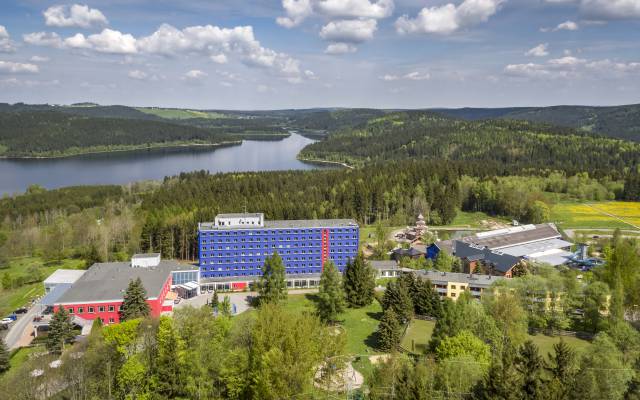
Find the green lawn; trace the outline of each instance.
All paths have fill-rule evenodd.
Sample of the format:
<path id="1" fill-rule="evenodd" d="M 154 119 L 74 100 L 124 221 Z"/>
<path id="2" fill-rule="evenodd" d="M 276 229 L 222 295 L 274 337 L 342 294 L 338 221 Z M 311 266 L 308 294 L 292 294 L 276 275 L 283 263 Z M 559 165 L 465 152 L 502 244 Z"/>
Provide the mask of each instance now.
<path id="1" fill-rule="evenodd" d="M 42 259 L 35 257 L 21 257 L 10 260 L 7 268 L 0 269 L 0 276 L 7 273 L 14 277 L 27 274 L 27 269 L 33 266 L 37 267 L 41 274 L 45 278 L 58 269 L 83 269 L 86 263 L 82 260 L 76 259 L 67 259 L 63 260 L 59 263 L 44 263 Z M 44 294 L 44 288 L 42 282 L 37 282 L 21 286 L 17 288 L 7 289 L 0 288 L 0 316 L 4 316 L 14 310 L 26 304 L 33 299 Z"/>
<path id="2" fill-rule="evenodd" d="M 426 352 L 428 343 L 435 327 L 435 321 L 429 321 L 413 319 L 411 322 L 402 340 L 401 345 L 404 349 L 418 354 L 422 354 Z"/>
<path id="3" fill-rule="evenodd" d="M 375 301 L 370 305 L 360 309 L 347 309 L 340 317 L 341 325 L 345 330 L 347 335 L 346 352 L 350 354 L 358 354 L 362 355 L 375 354 L 380 354 L 375 348 L 376 344 L 375 335 L 379 321 L 381 317 L 382 309 L 379 302 Z M 314 294 L 298 294 L 294 295 L 289 295 L 286 305 L 287 309 L 299 311 L 307 311 L 311 312 L 315 311 L 313 299 Z"/>
<path id="4" fill-rule="evenodd" d="M 492 221 L 502 223 L 510 223 L 511 221 L 507 219 L 503 218 L 497 218 L 489 216 L 485 213 L 481 212 L 470 212 L 458 211 L 454 219 L 451 224 L 447 225 L 453 227 L 482 227 L 481 221 Z M 438 229 L 435 226 L 434 229 Z"/>
<path id="5" fill-rule="evenodd" d="M 574 337 L 567 336 L 563 337 L 552 337 L 541 334 L 536 335 L 529 335 L 529 339 L 531 339 L 538 347 L 540 351 L 540 354 L 547 358 L 548 354 L 553 352 L 553 345 L 558 342 L 562 339 L 569 345 L 577 352 L 581 352 L 590 346 L 590 342 L 585 340 Z"/>

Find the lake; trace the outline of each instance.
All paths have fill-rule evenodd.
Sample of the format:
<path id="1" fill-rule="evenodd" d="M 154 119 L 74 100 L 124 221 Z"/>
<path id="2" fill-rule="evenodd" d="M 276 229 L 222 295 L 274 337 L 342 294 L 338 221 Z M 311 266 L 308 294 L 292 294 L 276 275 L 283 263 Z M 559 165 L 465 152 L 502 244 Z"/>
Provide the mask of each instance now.
<path id="1" fill-rule="evenodd" d="M 219 148 L 209 147 L 188 147 L 92 154 L 56 159 L 0 159 L 0 194 L 11 194 L 25 191 L 30 184 L 38 184 L 49 189 L 67 186 L 102 184 L 122 184 L 135 181 L 148 180 L 155 180 L 185 172 L 200 170 L 207 170 L 211 172 L 261 171 L 280 170 L 308 170 L 328 167 L 315 164 L 305 163 L 296 159 L 298 152 L 305 146 L 315 141 L 293 133 L 290 137 L 275 141 L 245 141 L 240 145 Z"/>

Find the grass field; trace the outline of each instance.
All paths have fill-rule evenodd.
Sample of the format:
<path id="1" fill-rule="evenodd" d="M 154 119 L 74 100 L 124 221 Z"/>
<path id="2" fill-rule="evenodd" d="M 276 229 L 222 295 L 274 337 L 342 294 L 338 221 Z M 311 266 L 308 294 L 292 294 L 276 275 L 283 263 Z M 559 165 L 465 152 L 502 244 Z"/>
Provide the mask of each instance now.
<path id="1" fill-rule="evenodd" d="M 435 325 L 435 321 L 427 321 L 414 319 L 410 324 L 406 331 L 405 335 L 402 340 L 401 345 L 404 349 L 418 354 L 422 354 L 426 351 L 428 342 L 430 339 Z"/>
<path id="2" fill-rule="evenodd" d="M 8 268 L 0 269 L 0 276 L 8 272 L 13 277 L 26 274 L 27 269 L 33 266 L 37 267 L 45 278 L 58 269 L 80 269 L 84 268 L 85 264 L 83 260 L 71 259 L 65 259 L 61 263 L 45 264 L 40 258 L 34 257 L 23 257 L 10 260 Z M 0 288 L 0 316 L 4 316 L 14 310 L 26 304 L 34 298 L 41 296 L 44 292 L 44 288 L 42 282 L 32 283 L 18 288 L 6 289 Z"/>
<path id="3" fill-rule="evenodd" d="M 414 346 L 414 352 L 418 354 L 423 354 L 426 349 L 431 337 L 433 330 L 435 326 L 435 322 L 418 320 L 414 319 L 408 328 L 401 344 L 404 349 L 411 351 L 413 340 Z M 553 345 L 560 341 L 561 337 L 552 337 L 541 334 L 536 335 L 528 335 L 528 338 L 534 342 L 538 347 L 541 355 L 546 358 L 549 353 L 553 353 Z M 574 349 L 578 353 L 590 346 L 590 342 L 575 337 L 565 336 L 562 339 Z"/>
<path id="4" fill-rule="evenodd" d="M 372 354 L 380 354 L 375 348 L 376 344 L 375 334 L 382 312 L 380 304 L 375 300 L 371 305 L 360 309 L 347 309 L 339 318 L 341 322 L 340 324 L 345 330 L 347 335 L 346 352 L 349 354 L 357 354 L 361 355 Z M 292 310 L 314 312 L 315 310 L 313 298 L 315 294 L 295 294 L 288 297 L 286 304 L 286 308 Z"/>
<path id="5" fill-rule="evenodd" d="M 219 113 L 198 111 L 194 110 L 180 109 L 149 108 L 148 108 L 137 108 L 137 110 L 145 113 L 168 119 L 178 119 L 201 118 L 213 119 L 222 118 L 226 115 Z"/>
<path id="6" fill-rule="evenodd" d="M 485 213 L 481 212 L 470 212 L 458 211 L 454 219 L 451 224 L 447 225 L 447 227 L 470 227 L 474 228 L 483 227 L 483 221 L 489 222 L 504 223 L 508 224 L 512 221 L 504 218 L 497 218 L 489 216 Z"/>
<path id="7" fill-rule="evenodd" d="M 551 220 L 555 222 L 562 228 L 605 228 L 638 229 L 633 226 L 640 226 L 640 202 L 598 202 L 588 203 L 560 202 L 552 207 L 551 214 Z"/>

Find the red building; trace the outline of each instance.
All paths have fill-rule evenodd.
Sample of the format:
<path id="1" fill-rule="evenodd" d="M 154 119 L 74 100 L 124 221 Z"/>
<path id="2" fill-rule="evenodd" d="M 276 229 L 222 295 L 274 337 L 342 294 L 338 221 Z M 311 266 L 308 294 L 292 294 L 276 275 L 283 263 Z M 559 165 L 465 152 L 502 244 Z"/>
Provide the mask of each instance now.
<path id="1" fill-rule="evenodd" d="M 172 283 L 172 272 L 186 269 L 176 262 L 160 260 L 160 254 L 151 254 L 147 255 L 135 255 L 130 262 L 96 263 L 79 279 L 55 302 L 54 311 L 57 311 L 59 307 L 64 307 L 71 315 L 87 320 L 101 319 L 104 324 L 119 323 L 124 294 L 130 281 L 140 278 L 147 293 L 147 303 L 149 304 L 152 317 L 158 317 L 164 311 L 172 311 L 172 304 L 164 304 L 167 293 L 170 291 Z"/>

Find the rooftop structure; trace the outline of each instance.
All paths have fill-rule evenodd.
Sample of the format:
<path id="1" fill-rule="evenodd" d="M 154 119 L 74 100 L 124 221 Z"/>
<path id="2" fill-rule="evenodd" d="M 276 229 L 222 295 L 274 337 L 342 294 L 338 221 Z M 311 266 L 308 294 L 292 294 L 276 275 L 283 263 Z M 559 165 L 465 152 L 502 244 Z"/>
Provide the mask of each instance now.
<path id="1" fill-rule="evenodd" d="M 478 233 L 461 239 L 462 241 L 495 250 L 513 246 L 526 244 L 534 242 L 562 237 L 553 224 L 547 223 L 548 224 L 530 225 L 526 225 L 491 231 Z"/>
<path id="2" fill-rule="evenodd" d="M 43 281 L 45 289 L 45 293 L 49 293 L 56 286 L 60 284 L 72 284 L 82 277 L 87 270 L 78 270 L 62 269 L 58 269 Z"/>
<path id="3" fill-rule="evenodd" d="M 437 271 L 416 271 L 415 274 L 418 278 L 430 280 L 434 287 L 441 297 L 446 297 L 455 300 L 464 292 L 468 291 L 473 297 L 478 298 L 495 283 L 506 278 L 498 276 L 471 274 L 443 272 Z"/>

